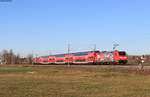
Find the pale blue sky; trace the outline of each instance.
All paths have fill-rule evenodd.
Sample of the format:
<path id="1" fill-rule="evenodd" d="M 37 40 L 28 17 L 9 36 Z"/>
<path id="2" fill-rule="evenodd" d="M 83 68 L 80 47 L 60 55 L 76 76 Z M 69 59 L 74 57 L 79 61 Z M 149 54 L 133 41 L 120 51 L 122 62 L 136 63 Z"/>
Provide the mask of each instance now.
<path id="1" fill-rule="evenodd" d="M 128 52 L 128 54 L 150 54 L 150 44 L 149 46 L 150 38 L 150 0 L 14 0 L 11 2 L 0 2 L 0 34 L 1 36 L 0 41 L 1 47 L 0 45 L 0 50 L 7 49 L 12 49 L 16 52 L 25 55 L 33 52 L 39 55 L 44 55 L 48 54 L 51 49 L 52 54 L 57 53 L 61 53 L 66 52 L 67 44 L 70 43 L 72 52 L 78 51 L 93 50 L 93 44 L 97 44 L 97 48 L 100 50 L 112 50 L 112 44 L 117 43 L 121 45 L 117 48 L 120 50 L 124 50 Z"/>

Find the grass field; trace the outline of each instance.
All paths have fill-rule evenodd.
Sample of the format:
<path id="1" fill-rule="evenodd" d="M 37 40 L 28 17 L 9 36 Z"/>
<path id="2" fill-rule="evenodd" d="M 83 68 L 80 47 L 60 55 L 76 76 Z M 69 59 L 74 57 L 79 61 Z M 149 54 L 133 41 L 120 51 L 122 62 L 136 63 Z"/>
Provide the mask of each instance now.
<path id="1" fill-rule="evenodd" d="M 146 75 L 138 74 L 133 70 L 122 69 L 106 68 L 102 68 L 99 66 L 88 67 L 82 66 L 73 66 L 69 67 L 65 66 L 0 66 L 0 97 L 150 97 L 150 75 Z"/>

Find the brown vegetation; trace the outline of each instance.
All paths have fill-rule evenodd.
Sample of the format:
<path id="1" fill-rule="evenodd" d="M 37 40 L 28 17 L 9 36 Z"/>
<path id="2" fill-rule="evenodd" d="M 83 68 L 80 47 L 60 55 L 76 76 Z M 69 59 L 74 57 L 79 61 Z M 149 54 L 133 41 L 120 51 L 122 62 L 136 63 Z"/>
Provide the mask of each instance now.
<path id="1" fill-rule="evenodd" d="M 118 69 L 110 68 L 102 68 L 102 66 L 78 66 L 80 65 L 72 66 L 68 67 L 64 65 L 59 66 L 55 65 L 51 66 L 0 66 L 0 97 L 149 97 L 150 95 L 150 75 L 148 74 L 149 70 L 140 73 L 135 70 L 127 69 L 122 69 L 116 68 Z"/>
<path id="2" fill-rule="evenodd" d="M 20 54 L 15 54 L 12 49 L 11 50 L 7 51 L 9 50 L 3 50 L 0 54 L 0 64 L 32 64 L 32 58 L 33 58 L 32 54 L 29 55 L 25 58 L 20 57 Z"/>
<path id="3" fill-rule="evenodd" d="M 138 65 L 138 60 L 139 62 L 138 58 L 141 56 L 135 55 L 129 55 L 128 58 L 128 64 L 131 65 Z M 149 62 L 150 58 L 150 55 L 145 55 L 145 59 L 143 60 L 145 60 L 144 65 L 148 66 L 149 64 L 150 66 L 150 60 Z"/>

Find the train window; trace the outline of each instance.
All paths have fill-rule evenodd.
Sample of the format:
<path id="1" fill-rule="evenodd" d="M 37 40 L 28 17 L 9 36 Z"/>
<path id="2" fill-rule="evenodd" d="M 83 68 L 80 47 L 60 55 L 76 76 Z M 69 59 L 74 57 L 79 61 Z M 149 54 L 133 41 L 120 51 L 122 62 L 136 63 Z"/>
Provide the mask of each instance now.
<path id="1" fill-rule="evenodd" d="M 65 62 L 62 60 L 57 60 L 57 62 Z"/>
<path id="2" fill-rule="evenodd" d="M 50 58 L 49 60 L 56 60 L 54 58 Z"/>
<path id="3" fill-rule="evenodd" d="M 124 52 L 119 52 L 120 57 L 121 56 L 125 56 L 127 54 Z"/>
<path id="4" fill-rule="evenodd" d="M 89 56 L 88 59 L 90 59 L 95 58 L 93 56 Z"/>
<path id="5" fill-rule="evenodd" d="M 46 62 L 48 61 L 44 61 L 42 62 Z"/>
<path id="6" fill-rule="evenodd" d="M 73 59 L 73 57 L 66 57 L 68 58 L 64 58 L 67 59 Z"/>
<path id="7" fill-rule="evenodd" d="M 78 62 L 87 61 L 84 59 L 77 59 L 74 61 Z"/>

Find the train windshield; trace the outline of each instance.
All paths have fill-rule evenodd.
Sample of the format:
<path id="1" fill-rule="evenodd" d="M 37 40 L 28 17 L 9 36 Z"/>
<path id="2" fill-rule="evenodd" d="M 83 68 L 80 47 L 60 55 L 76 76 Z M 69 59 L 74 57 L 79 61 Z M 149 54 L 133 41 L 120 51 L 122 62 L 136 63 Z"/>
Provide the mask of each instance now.
<path id="1" fill-rule="evenodd" d="M 119 52 L 120 57 L 121 56 L 125 56 L 126 54 L 126 52 Z"/>

